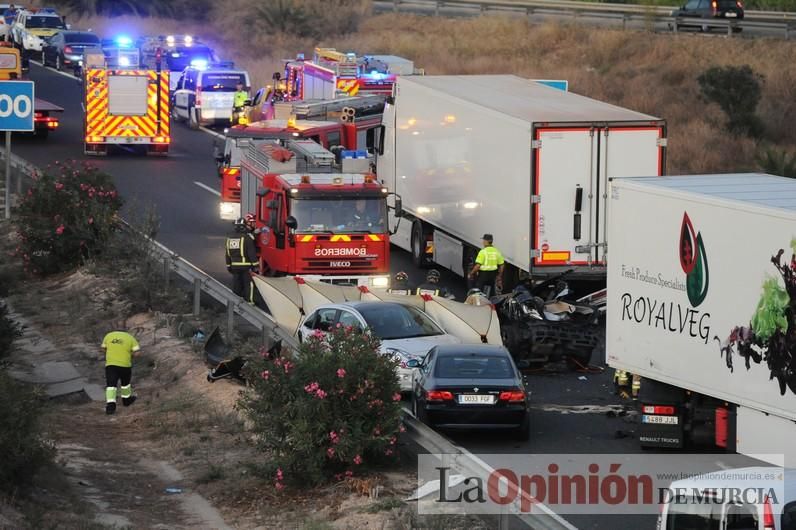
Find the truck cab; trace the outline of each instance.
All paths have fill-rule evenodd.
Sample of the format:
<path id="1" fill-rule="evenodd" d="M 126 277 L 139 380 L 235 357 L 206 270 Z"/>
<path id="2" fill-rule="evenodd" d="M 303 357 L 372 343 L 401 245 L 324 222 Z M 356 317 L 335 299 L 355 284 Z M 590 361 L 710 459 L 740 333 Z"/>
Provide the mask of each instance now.
<path id="1" fill-rule="evenodd" d="M 216 159 L 218 166 L 218 175 L 221 180 L 220 218 L 224 220 L 233 220 L 240 217 L 240 198 L 241 183 L 240 162 L 244 152 L 251 144 L 274 143 L 282 143 L 290 139 L 307 139 L 315 142 L 326 149 L 335 149 L 340 147 L 351 150 L 372 149 L 375 131 L 381 121 L 377 118 L 366 123 L 361 122 L 357 125 L 339 122 L 300 120 L 271 120 L 256 122 L 246 126 L 240 125 L 232 127 L 227 130 L 223 145 L 216 145 Z M 371 128 L 365 130 L 366 125 Z"/>
<path id="2" fill-rule="evenodd" d="M 367 159 L 344 159 L 337 165 L 335 155 L 311 141 L 299 140 L 286 143 L 289 149 L 273 144 L 250 146 L 242 161 L 243 184 L 242 211 L 254 213 L 259 231 L 257 242 L 260 253 L 260 272 L 265 275 L 299 275 L 305 278 L 339 284 L 384 287 L 389 286 L 389 237 L 387 209 L 387 190 L 377 183 L 375 177 L 363 169 L 367 167 Z"/>

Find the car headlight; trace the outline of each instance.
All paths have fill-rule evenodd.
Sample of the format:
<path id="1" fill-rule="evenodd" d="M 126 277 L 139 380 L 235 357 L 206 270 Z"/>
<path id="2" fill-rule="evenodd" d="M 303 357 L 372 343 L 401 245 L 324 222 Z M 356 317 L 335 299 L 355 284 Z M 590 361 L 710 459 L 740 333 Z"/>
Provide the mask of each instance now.
<path id="1" fill-rule="evenodd" d="M 369 282 L 371 287 L 380 288 L 389 288 L 389 280 L 390 280 L 388 276 L 380 276 L 376 277 L 370 278 Z"/>
<path id="2" fill-rule="evenodd" d="M 390 356 L 394 360 L 397 362 L 399 367 L 405 369 L 410 369 L 407 365 L 408 361 L 413 360 L 420 360 L 413 356 L 408 353 L 398 349 L 394 348 L 387 347 L 385 350 L 386 354 Z"/>

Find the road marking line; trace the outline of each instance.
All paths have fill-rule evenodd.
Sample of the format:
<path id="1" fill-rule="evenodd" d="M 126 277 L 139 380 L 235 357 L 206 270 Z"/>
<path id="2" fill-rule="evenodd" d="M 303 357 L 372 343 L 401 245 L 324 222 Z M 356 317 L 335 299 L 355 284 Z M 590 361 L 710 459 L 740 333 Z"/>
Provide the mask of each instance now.
<path id="1" fill-rule="evenodd" d="M 73 75 L 66 72 L 60 71 L 52 67 L 44 66 L 40 61 L 35 61 L 31 59 L 30 62 L 39 66 L 45 69 L 74 80 L 80 80 Z"/>
<path id="2" fill-rule="evenodd" d="M 207 191 L 217 196 L 220 196 L 220 192 L 200 182 L 194 180 L 194 184 Z"/>
<path id="3" fill-rule="evenodd" d="M 226 137 L 222 134 L 212 130 L 205 127 L 200 126 L 199 129 L 207 133 L 220 138 L 224 138 Z"/>

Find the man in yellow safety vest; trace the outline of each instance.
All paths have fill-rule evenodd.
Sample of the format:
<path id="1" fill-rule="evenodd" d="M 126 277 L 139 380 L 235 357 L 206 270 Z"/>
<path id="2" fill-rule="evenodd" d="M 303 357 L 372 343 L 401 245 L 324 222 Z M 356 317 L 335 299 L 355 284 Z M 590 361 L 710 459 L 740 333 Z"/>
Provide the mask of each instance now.
<path id="1" fill-rule="evenodd" d="M 114 414 L 116 410 L 117 384 L 121 385 L 122 402 L 125 407 L 133 404 L 137 397 L 132 394 L 131 380 L 132 370 L 132 357 L 140 354 L 140 346 L 136 339 L 128 333 L 120 331 L 114 331 L 107 334 L 103 340 L 101 346 L 105 352 L 106 368 L 106 414 Z"/>
<path id="2" fill-rule="evenodd" d="M 469 274 L 470 280 L 475 279 L 474 287 L 478 289 L 488 297 L 495 286 L 502 289 L 502 276 L 504 268 L 504 259 L 501 252 L 497 248 L 493 246 L 493 235 L 488 233 L 483 235 L 483 247 L 479 252 L 475 260 L 475 264 Z"/>

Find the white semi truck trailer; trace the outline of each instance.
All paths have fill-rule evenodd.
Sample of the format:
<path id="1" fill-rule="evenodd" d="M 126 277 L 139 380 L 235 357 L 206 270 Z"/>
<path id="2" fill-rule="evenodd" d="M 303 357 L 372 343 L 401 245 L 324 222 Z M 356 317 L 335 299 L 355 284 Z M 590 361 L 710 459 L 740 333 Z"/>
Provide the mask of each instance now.
<path id="1" fill-rule="evenodd" d="M 731 174 L 612 179 L 609 189 L 608 210 L 607 338 L 606 351 L 608 365 L 641 376 L 639 439 L 643 447 L 682 448 L 696 445 L 753 455 L 784 454 L 787 467 L 796 467 L 796 257 L 796 180 L 760 174 Z"/>
<path id="2" fill-rule="evenodd" d="M 552 276 L 573 268 L 573 276 L 605 278 L 605 267 L 608 178 L 624 176 L 657 176 L 665 173 L 666 129 L 664 120 L 510 75 L 478 75 L 470 76 L 398 76 L 392 97 L 386 106 L 377 164 L 378 177 L 386 187 L 402 197 L 404 216 L 391 242 L 411 252 L 418 266 L 437 264 L 463 276 L 468 273 L 485 233 L 492 233 L 507 262 L 507 288 L 527 273 L 535 279 Z"/>

